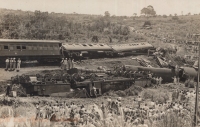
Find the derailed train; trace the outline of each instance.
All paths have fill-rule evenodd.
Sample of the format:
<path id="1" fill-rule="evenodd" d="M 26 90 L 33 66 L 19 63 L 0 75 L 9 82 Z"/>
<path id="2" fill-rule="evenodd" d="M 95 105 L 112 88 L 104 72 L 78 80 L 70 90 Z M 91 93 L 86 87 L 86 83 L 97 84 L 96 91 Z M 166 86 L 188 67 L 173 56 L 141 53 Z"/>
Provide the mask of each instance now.
<path id="1" fill-rule="evenodd" d="M 1 61 L 5 61 L 5 59 L 9 57 L 11 58 L 15 57 L 20 58 L 23 60 L 38 60 L 39 62 L 50 61 L 60 61 L 62 57 L 68 58 L 70 57 L 75 59 L 79 59 L 85 57 L 94 58 L 103 57 L 107 57 L 122 56 L 130 54 L 136 55 L 137 54 L 147 54 L 149 50 L 155 49 L 152 45 L 147 42 L 143 42 L 126 44 L 116 44 L 112 45 L 96 43 L 89 43 L 87 44 L 83 43 L 77 44 L 79 43 L 63 43 L 59 41 L 41 40 L 24 40 L 4 39 L 0 39 L 0 59 Z"/>
<path id="2" fill-rule="evenodd" d="M 136 71 L 144 72 L 153 74 L 153 77 L 162 77 L 164 83 L 165 82 L 172 82 L 174 77 L 174 76 L 179 77 L 181 81 L 186 81 L 188 79 L 192 79 L 196 81 L 197 81 L 197 69 L 192 67 L 181 67 L 177 69 L 176 70 L 173 66 L 173 68 L 162 68 L 146 67 L 140 66 L 126 65 L 126 70 L 129 71 L 135 72 Z"/>
<path id="3" fill-rule="evenodd" d="M 154 68 L 138 66 L 126 65 L 125 69 L 109 71 L 89 70 L 81 70 L 75 68 L 67 71 L 62 71 L 59 73 L 53 74 L 47 74 L 43 76 L 39 75 L 25 75 L 13 77 L 12 80 L 13 83 L 18 83 L 22 84 L 25 89 L 27 94 L 33 95 L 46 96 L 52 96 L 53 94 L 57 96 L 63 96 L 62 92 L 63 93 L 70 92 L 71 89 L 80 91 L 87 94 L 87 97 L 91 97 L 95 95 L 92 92 L 94 86 L 96 88 L 97 96 L 99 96 L 110 90 L 123 90 L 128 88 L 133 85 L 146 86 L 150 86 L 152 83 L 152 78 L 148 76 L 150 72 L 155 77 L 162 77 L 163 82 L 172 82 L 174 76 L 178 76 L 182 82 L 190 78 L 197 79 L 197 72 L 194 68 L 188 67 L 182 67 L 177 70 L 168 68 Z M 86 73 L 81 73 L 84 71 Z"/>
<path id="4" fill-rule="evenodd" d="M 24 75 L 20 76 L 12 77 L 12 83 L 20 83 L 26 90 L 26 94 L 32 95 L 47 96 L 52 96 L 57 94 L 57 96 L 63 96 L 62 93 L 70 93 L 70 90 L 75 90 L 79 92 L 81 92 L 88 97 L 93 97 L 94 95 L 93 90 L 94 86 L 96 90 L 96 96 L 99 96 L 110 90 L 123 90 L 129 88 L 132 84 L 139 85 L 143 85 L 150 84 L 150 80 L 141 75 L 136 76 L 141 78 L 134 78 L 131 76 L 114 76 L 113 72 L 107 71 L 83 70 L 81 70 L 81 71 L 85 71 L 85 73 L 79 73 L 81 72 L 75 68 L 65 72 L 67 71 L 60 71 L 60 73 L 52 74 L 54 75 L 48 74 L 43 75 L 36 74 L 38 75 Z"/>

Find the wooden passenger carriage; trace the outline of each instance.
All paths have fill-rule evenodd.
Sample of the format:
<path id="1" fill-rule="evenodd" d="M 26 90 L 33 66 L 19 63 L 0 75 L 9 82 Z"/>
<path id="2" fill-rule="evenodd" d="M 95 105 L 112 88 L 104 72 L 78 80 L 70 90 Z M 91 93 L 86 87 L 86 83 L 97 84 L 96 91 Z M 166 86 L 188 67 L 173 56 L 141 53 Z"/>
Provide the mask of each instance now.
<path id="1" fill-rule="evenodd" d="M 4 61 L 7 58 L 19 58 L 23 60 L 31 60 L 46 61 L 51 60 L 56 61 L 61 59 L 62 55 L 60 51 L 61 42 L 59 41 L 40 40 L 24 40 L 4 39 L 0 39 L 0 59 Z"/>

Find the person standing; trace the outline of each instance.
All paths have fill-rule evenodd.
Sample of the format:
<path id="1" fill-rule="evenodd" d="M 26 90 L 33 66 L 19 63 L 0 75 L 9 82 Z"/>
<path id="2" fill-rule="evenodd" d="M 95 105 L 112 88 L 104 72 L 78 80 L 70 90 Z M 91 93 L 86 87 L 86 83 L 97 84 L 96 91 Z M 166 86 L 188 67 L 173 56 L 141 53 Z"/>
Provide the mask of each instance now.
<path id="1" fill-rule="evenodd" d="M 79 58 L 79 62 L 81 62 L 82 57 L 82 53 L 80 53 Z"/>
<path id="2" fill-rule="evenodd" d="M 74 59 L 72 59 L 71 64 L 71 68 L 74 68 L 74 62 L 75 64 Z"/>
<path id="3" fill-rule="evenodd" d="M 9 66 L 9 58 L 7 58 L 5 62 L 6 62 L 6 72 L 8 70 Z"/>
<path id="4" fill-rule="evenodd" d="M 175 72 L 177 80 L 177 84 L 179 85 L 179 66 L 177 64 L 175 67 Z"/>
<path id="5" fill-rule="evenodd" d="M 159 79 L 160 78 L 156 77 L 156 87 L 160 86 L 159 85 Z"/>
<path id="6" fill-rule="evenodd" d="M 20 70 L 21 62 L 20 58 L 18 58 L 17 63 L 17 70 L 15 71 L 19 71 Z"/>
<path id="7" fill-rule="evenodd" d="M 60 61 L 61 67 L 62 71 L 64 68 L 64 59 L 63 57 L 61 63 Z"/>
<path id="8" fill-rule="evenodd" d="M 13 59 L 13 72 L 15 70 L 16 66 L 16 61 L 14 57 Z"/>
<path id="9" fill-rule="evenodd" d="M 10 84 L 7 84 L 6 92 L 6 96 L 9 96 L 10 95 L 10 91 L 11 89 Z"/>
<path id="10" fill-rule="evenodd" d="M 96 99 L 97 95 L 97 91 L 95 86 L 92 87 L 93 95 Z"/>
<path id="11" fill-rule="evenodd" d="M 12 96 L 15 97 L 17 96 L 17 88 L 16 84 L 13 84 L 12 87 Z"/>
<path id="12" fill-rule="evenodd" d="M 174 80 L 174 85 L 177 85 L 177 79 L 175 75 L 172 79 Z"/>
<path id="13" fill-rule="evenodd" d="M 138 103 L 138 106 L 140 109 L 141 105 L 142 99 L 139 95 L 137 99 Z"/>
<path id="14" fill-rule="evenodd" d="M 68 70 L 72 69 L 71 68 L 71 59 L 69 58 L 67 62 L 68 66 Z"/>
<path id="15" fill-rule="evenodd" d="M 68 63 L 67 59 L 67 57 L 64 61 L 64 70 L 68 69 L 67 68 L 67 61 Z"/>
<path id="16" fill-rule="evenodd" d="M 163 84 L 162 83 L 162 79 L 163 80 L 161 76 L 159 79 L 159 85 Z"/>
<path id="17" fill-rule="evenodd" d="M 13 58 L 11 58 L 10 61 L 10 71 L 12 71 L 13 63 Z"/>

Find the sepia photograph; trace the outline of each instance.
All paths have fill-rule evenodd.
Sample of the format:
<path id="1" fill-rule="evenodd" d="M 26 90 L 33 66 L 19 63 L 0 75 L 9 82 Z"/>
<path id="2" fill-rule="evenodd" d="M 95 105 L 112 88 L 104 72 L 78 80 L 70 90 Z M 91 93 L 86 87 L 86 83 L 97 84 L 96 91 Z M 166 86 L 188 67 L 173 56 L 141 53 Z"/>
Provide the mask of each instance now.
<path id="1" fill-rule="evenodd" d="M 199 94 L 200 64 L 200 0 L 164 0 L 0 0 L 0 127 L 200 127 L 200 111 Z"/>

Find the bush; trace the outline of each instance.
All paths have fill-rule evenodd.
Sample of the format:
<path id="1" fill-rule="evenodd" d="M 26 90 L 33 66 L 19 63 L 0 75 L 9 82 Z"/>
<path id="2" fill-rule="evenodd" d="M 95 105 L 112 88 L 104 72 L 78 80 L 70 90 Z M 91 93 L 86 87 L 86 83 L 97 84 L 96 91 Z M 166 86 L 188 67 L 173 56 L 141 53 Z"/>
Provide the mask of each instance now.
<path id="1" fill-rule="evenodd" d="M 193 117 L 190 112 L 188 112 L 182 116 L 180 116 L 176 113 L 174 112 L 170 112 L 166 114 L 163 119 L 159 121 L 152 126 L 157 127 L 192 127 L 192 120 L 191 120 Z"/>
<path id="2" fill-rule="evenodd" d="M 173 15 L 172 20 L 178 20 L 179 19 L 178 16 L 174 16 Z"/>
<path id="3" fill-rule="evenodd" d="M 146 90 L 145 92 L 144 90 L 143 97 L 145 99 L 150 99 L 155 102 L 161 103 L 165 103 L 168 99 L 169 101 L 169 96 L 167 92 L 167 91 L 160 90 L 158 93 L 158 90 Z"/>
<path id="4" fill-rule="evenodd" d="M 130 88 L 123 90 L 125 91 L 120 90 L 116 91 L 110 91 L 103 94 L 106 96 L 110 96 L 115 97 L 119 96 L 122 97 L 129 96 L 133 96 L 137 95 L 143 90 L 142 87 L 138 86 L 136 86 L 132 85 Z"/>
<path id="5" fill-rule="evenodd" d="M 125 97 L 126 95 L 125 91 L 119 90 L 114 93 L 121 97 Z"/>
<path id="6" fill-rule="evenodd" d="M 12 108 L 8 106 L 5 106 L 1 108 L 0 111 L 0 118 L 5 118 L 12 117 L 13 116 L 13 112 Z"/>
<path id="7" fill-rule="evenodd" d="M 193 81 L 195 80 L 187 79 L 189 80 L 186 80 L 184 84 L 185 84 L 185 87 L 194 88 L 196 84 L 197 83 Z"/>
<path id="8" fill-rule="evenodd" d="M 133 85 L 131 87 L 125 90 L 126 95 L 129 96 L 133 96 L 137 95 L 143 90 L 142 87 Z"/>
<path id="9" fill-rule="evenodd" d="M 163 18 L 167 18 L 167 15 L 163 15 Z"/>

